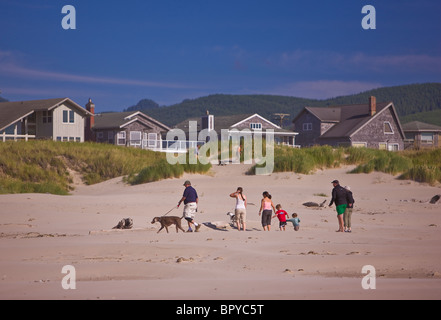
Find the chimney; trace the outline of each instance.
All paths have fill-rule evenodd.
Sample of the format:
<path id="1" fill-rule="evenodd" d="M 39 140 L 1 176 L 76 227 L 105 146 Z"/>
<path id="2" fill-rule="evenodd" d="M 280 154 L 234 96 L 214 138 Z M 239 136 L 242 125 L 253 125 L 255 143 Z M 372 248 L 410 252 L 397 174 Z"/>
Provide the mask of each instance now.
<path id="1" fill-rule="evenodd" d="M 371 96 L 369 99 L 369 112 L 370 116 L 372 116 L 376 114 L 376 98 L 375 96 Z"/>
<path id="2" fill-rule="evenodd" d="M 95 106 L 90 97 L 89 100 L 87 104 L 86 105 L 86 110 L 93 114 L 89 117 L 86 120 L 86 126 L 85 135 L 86 141 L 94 141 L 94 133 L 92 128 L 94 127 L 94 117 L 95 111 L 94 113 Z"/>

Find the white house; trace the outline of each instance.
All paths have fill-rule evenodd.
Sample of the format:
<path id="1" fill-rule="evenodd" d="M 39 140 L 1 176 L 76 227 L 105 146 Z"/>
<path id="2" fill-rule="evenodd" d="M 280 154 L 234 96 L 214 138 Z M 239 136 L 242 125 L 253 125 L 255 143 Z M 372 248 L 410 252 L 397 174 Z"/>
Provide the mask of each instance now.
<path id="1" fill-rule="evenodd" d="M 92 114 L 69 98 L 59 98 L 57 99 L 36 100 L 30 101 L 6 102 L 0 102 L 0 141 L 14 140 L 43 139 L 58 141 L 85 142 L 85 119 Z"/>

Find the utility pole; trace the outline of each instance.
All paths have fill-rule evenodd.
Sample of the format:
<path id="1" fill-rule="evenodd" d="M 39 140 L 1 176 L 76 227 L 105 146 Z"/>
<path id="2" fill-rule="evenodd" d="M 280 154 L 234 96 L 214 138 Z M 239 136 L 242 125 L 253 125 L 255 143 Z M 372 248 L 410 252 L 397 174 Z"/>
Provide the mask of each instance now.
<path id="1" fill-rule="evenodd" d="M 276 114 L 273 114 L 276 118 L 277 116 L 279 121 L 280 119 L 280 127 L 284 126 L 283 125 L 283 119 L 288 116 L 290 116 L 290 114 L 278 113 L 274 113 Z"/>

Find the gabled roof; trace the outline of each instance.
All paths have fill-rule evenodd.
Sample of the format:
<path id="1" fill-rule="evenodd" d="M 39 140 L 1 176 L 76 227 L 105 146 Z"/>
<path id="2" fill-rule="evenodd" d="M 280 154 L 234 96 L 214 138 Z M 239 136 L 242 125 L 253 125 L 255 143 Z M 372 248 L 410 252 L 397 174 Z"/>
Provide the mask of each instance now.
<path id="1" fill-rule="evenodd" d="M 288 130 L 283 129 L 261 116 L 257 114 L 237 114 L 239 115 L 221 116 L 214 116 L 214 131 L 215 129 L 219 135 L 222 129 L 233 129 L 237 126 L 255 116 L 264 121 L 271 124 L 275 127 L 273 132 L 285 133 L 289 134 L 293 132 Z M 201 117 L 197 118 L 189 118 L 179 123 L 174 127 L 184 131 L 188 133 L 189 127 L 189 121 L 197 121 L 197 127 L 198 131 L 201 130 Z"/>
<path id="2" fill-rule="evenodd" d="M 417 121 L 413 121 L 402 125 L 403 129 L 403 131 L 408 132 L 441 132 L 441 127 L 439 126 L 434 125 Z"/>
<path id="3" fill-rule="evenodd" d="M 261 120 L 268 123 L 269 124 L 277 129 L 281 129 L 281 127 L 275 124 L 268 120 L 256 113 L 232 125 L 229 127 L 236 127 L 245 122 L 255 117 L 256 117 Z"/>
<path id="4" fill-rule="evenodd" d="M 55 98 L 57 99 L 34 100 L 28 101 L 6 102 L 0 102 L 0 130 L 3 130 L 16 122 L 21 120 L 28 116 L 37 111 L 50 111 L 56 108 L 62 104 L 66 104 L 70 106 L 76 110 L 81 114 L 85 116 L 90 116 L 92 114 L 69 98 Z"/>
<path id="5" fill-rule="evenodd" d="M 152 123 L 162 129 L 162 130 L 167 131 L 171 130 L 169 127 L 154 119 L 139 111 L 135 112 L 118 112 L 98 114 L 95 115 L 95 123 L 93 128 L 94 130 L 113 129 L 121 129 L 130 124 L 136 121 L 139 121 L 149 128 L 152 128 L 147 124 Z"/>
<path id="6" fill-rule="evenodd" d="M 354 134 L 358 131 L 365 125 L 380 114 L 384 110 L 388 107 L 392 105 L 392 103 L 377 103 L 376 108 L 376 113 L 374 116 L 370 116 L 369 111 L 369 104 L 352 105 L 337 107 L 340 108 L 340 121 L 321 136 L 320 138 L 330 138 L 345 137 L 349 137 Z"/>
<path id="7" fill-rule="evenodd" d="M 297 121 L 300 117 L 306 113 L 309 113 L 318 118 L 322 122 L 330 122 L 336 123 L 329 130 L 319 137 L 320 139 L 350 137 L 356 133 L 385 110 L 391 108 L 393 114 L 397 121 L 400 133 L 404 138 L 404 134 L 394 106 L 392 102 L 388 102 L 386 103 L 376 103 L 376 112 L 372 117 L 369 112 L 369 104 L 362 104 L 326 107 L 306 107 L 294 118 L 293 123 Z"/>

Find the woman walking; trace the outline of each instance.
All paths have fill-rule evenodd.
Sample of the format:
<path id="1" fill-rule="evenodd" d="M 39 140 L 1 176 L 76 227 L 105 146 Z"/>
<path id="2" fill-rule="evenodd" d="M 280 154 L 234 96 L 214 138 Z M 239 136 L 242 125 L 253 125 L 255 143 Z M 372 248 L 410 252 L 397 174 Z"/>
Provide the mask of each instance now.
<path id="1" fill-rule="evenodd" d="M 262 216 L 262 225 L 264 229 L 264 231 L 270 231 L 272 214 L 274 212 L 276 212 L 274 205 L 271 199 L 271 195 L 266 191 L 264 192 L 263 193 L 263 198 L 261 201 L 261 206 L 259 212 L 259 216 Z"/>
<path id="2" fill-rule="evenodd" d="M 241 229 L 246 232 L 246 212 L 247 202 L 246 197 L 243 193 L 243 189 L 242 187 L 238 187 L 236 192 L 230 194 L 230 197 L 235 198 L 236 198 L 235 215 L 237 225 L 237 229 L 240 231 Z"/>

